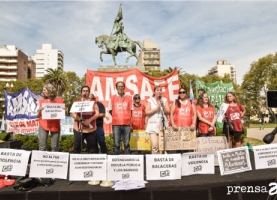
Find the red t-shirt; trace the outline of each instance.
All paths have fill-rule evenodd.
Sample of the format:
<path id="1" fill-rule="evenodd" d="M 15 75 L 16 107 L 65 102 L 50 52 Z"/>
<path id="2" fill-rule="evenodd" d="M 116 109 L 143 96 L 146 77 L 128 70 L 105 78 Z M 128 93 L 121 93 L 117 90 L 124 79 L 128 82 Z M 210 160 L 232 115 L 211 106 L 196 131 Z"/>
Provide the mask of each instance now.
<path id="1" fill-rule="evenodd" d="M 207 108 L 203 107 L 199 106 L 200 105 L 196 106 L 197 111 L 201 114 L 202 117 L 210 122 L 212 122 L 214 118 L 215 112 L 214 107 L 205 107 Z M 214 135 L 215 131 L 214 128 L 212 131 L 208 131 L 208 130 L 210 126 L 207 124 L 199 120 L 198 123 L 198 129 L 200 134 L 204 134 L 213 133 Z"/>
<path id="2" fill-rule="evenodd" d="M 140 107 L 136 107 L 134 104 L 132 114 L 132 126 L 133 130 L 145 130 L 145 106 L 143 105 L 138 106 Z"/>
<path id="3" fill-rule="evenodd" d="M 44 129 L 51 132 L 60 132 L 60 119 L 42 119 L 42 115 L 40 115 L 39 120 L 39 125 Z M 49 104 L 56 103 L 64 103 L 64 100 L 61 98 L 57 98 L 54 100 L 50 102 L 49 99 L 43 99 L 45 98 L 41 99 L 40 98 L 39 103 L 40 107 L 42 107 L 42 103 L 51 103 Z"/>

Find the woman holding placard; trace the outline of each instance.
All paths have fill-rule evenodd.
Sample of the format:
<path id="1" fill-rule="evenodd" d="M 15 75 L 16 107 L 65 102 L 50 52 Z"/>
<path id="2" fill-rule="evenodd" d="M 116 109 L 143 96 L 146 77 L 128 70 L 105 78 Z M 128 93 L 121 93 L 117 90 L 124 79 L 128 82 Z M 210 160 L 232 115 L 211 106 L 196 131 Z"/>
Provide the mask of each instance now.
<path id="1" fill-rule="evenodd" d="M 213 136 L 215 133 L 216 126 L 215 128 L 215 126 L 216 118 L 214 106 L 210 103 L 207 93 L 205 93 L 200 95 L 197 101 L 198 102 L 196 107 L 198 120 L 199 120 L 198 127 L 198 137 Z"/>
<path id="2" fill-rule="evenodd" d="M 225 114 L 224 122 L 227 122 L 232 124 L 233 129 L 231 132 L 229 127 L 229 133 L 224 132 L 227 136 L 227 140 L 229 141 L 229 148 L 232 148 L 232 142 L 234 137 L 235 147 L 240 147 L 241 145 L 241 135 L 243 132 L 243 127 L 242 122 L 241 120 L 244 115 L 246 111 L 243 105 L 240 104 L 238 99 L 234 93 L 232 92 L 228 92 L 225 97 L 225 103 L 229 104 Z"/>
<path id="3" fill-rule="evenodd" d="M 60 103 L 64 103 L 64 101 L 62 98 L 58 98 L 57 95 L 57 91 L 55 87 L 52 84 L 48 83 L 43 86 L 43 88 L 42 95 L 43 93 L 43 98 L 39 100 L 39 107 L 38 111 L 39 123 L 38 138 L 39 136 L 39 150 L 41 151 L 45 151 L 47 147 L 47 140 L 49 132 L 51 135 L 51 148 L 53 152 L 58 152 L 58 146 L 60 134 L 60 119 L 42 119 L 42 115 L 41 112 L 44 108 L 42 106 L 43 102 L 45 104 Z"/>

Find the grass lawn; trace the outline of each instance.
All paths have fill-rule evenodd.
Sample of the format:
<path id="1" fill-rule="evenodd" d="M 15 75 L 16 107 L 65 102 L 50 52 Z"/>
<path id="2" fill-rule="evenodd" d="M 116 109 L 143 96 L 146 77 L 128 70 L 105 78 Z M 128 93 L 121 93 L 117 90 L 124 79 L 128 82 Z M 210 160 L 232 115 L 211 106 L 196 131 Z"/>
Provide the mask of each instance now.
<path id="1" fill-rule="evenodd" d="M 246 146 L 246 144 L 247 142 L 251 144 L 253 146 L 263 145 L 266 144 L 262 141 L 254 138 L 244 138 L 244 140 L 242 144 L 242 146 Z"/>
<path id="2" fill-rule="evenodd" d="M 277 124 L 275 123 L 264 123 L 263 126 L 263 128 L 276 128 L 277 126 Z M 250 127 L 248 128 L 259 128 L 260 127 L 259 124 L 250 124 Z"/>

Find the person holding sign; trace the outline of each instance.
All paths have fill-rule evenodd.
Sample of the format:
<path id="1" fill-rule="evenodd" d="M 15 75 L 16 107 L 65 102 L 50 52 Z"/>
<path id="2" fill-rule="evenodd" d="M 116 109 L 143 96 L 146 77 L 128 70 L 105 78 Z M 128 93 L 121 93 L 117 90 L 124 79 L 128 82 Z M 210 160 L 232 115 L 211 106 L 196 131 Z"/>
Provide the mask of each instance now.
<path id="1" fill-rule="evenodd" d="M 216 118 L 214 106 L 210 103 L 207 93 L 203 93 L 205 94 L 200 95 L 198 99 L 198 104 L 196 107 L 198 119 L 199 120 L 198 127 L 198 137 L 211 136 L 212 136 L 216 133 L 215 132 L 216 127 L 215 126 Z"/>
<path id="2" fill-rule="evenodd" d="M 160 131 L 161 128 L 167 124 L 167 118 L 166 116 L 169 112 L 169 107 L 168 102 L 166 98 L 162 97 L 162 87 L 160 86 L 155 86 L 154 88 L 154 92 L 153 97 L 151 97 L 147 100 L 145 109 L 145 113 L 148 118 L 147 123 L 146 132 L 151 135 L 150 136 L 151 143 L 152 149 L 152 154 L 158 154 L 159 152 L 159 139 L 158 135 Z"/>
<path id="3" fill-rule="evenodd" d="M 132 123 L 131 130 L 145 130 L 145 112 L 145 107 L 144 105 L 140 103 L 140 96 L 137 94 L 136 93 L 133 97 L 133 101 L 134 101 L 133 105 L 132 118 Z"/>
<path id="4" fill-rule="evenodd" d="M 243 132 L 243 127 L 242 122 L 241 120 L 244 115 L 246 111 L 243 105 L 240 104 L 238 99 L 234 93 L 232 92 L 228 92 L 225 97 L 225 103 L 229 105 L 226 111 L 225 116 L 227 116 L 223 119 L 225 123 L 231 123 L 233 128 L 233 130 L 224 130 L 224 132 L 227 136 L 227 140 L 229 141 L 229 148 L 232 148 L 232 143 L 234 137 L 235 147 L 241 147 L 241 141 L 240 137 Z"/>
<path id="5" fill-rule="evenodd" d="M 81 89 L 81 93 L 82 97 L 74 102 L 82 102 L 82 103 L 91 101 L 93 102 L 91 112 L 82 112 L 82 108 L 81 107 L 81 112 L 75 112 L 71 113 L 71 115 L 74 119 L 75 120 L 74 125 L 74 148 L 73 153 L 81 153 L 82 151 L 82 143 L 85 138 L 87 145 L 87 152 L 90 153 L 95 153 L 97 152 L 95 148 L 96 146 L 96 128 L 97 130 L 96 123 L 96 119 L 98 118 L 99 114 L 99 109 L 96 103 L 89 98 L 90 88 L 87 86 L 83 86 Z"/>
<path id="6" fill-rule="evenodd" d="M 46 151 L 48 134 L 50 133 L 51 135 L 51 148 L 53 152 L 58 152 L 58 146 L 60 134 L 60 119 L 42 119 L 42 112 L 43 108 L 42 104 L 49 104 L 60 103 L 61 105 L 65 101 L 61 98 L 57 98 L 57 91 L 55 87 L 52 84 L 48 83 L 43 86 L 43 92 L 42 90 L 43 98 L 39 100 L 38 116 L 39 120 L 39 128 L 38 132 L 39 144 L 39 150 L 42 151 Z"/>
<path id="7" fill-rule="evenodd" d="M 96 127 L 97 125 L 96 134 L 96 139 L 95 146 L 96 144 L 95 150 L 96 148 L 96 153 L 99 153 L 98 147 L 98 143 L 99 144 L 101 151 L 102 154 L 107 154 L 107 148 L 105 140 L 105 136 L 103 126 L 103 118 L 104 118 L 106 114 L 106 110 L 104 106 L 101 102 L 97 101 L 96 101 L 94 94 L 90 94 L 90 98 L 91 100 L 96 102 L 98 106 L 99 110 L 99 115 L 97 119 L 96 120 Z"/>
<path id="8" fill-rule="evenodd" d="M 181 127 L 190 127 L 190 131 L 194 131 L 196 127 L 196 109 L 194 103 L 193 104 L 187 96 L 187 93 L 185 88 L 181 87 L 179 90 L 179 94 L 178 99 L 176 99 L 174 103 L 172 103 L 170 111 L 170 116 L 173 129 L 178 130 L 180 126 Z"/>
<path id="9" fill-rule="evenodd" d="M 112 126 L 114 141 L 114 154 L 119 156 L 120 152 L 120 147 L 121 137 L 122 137 L 124 145 L 124 154 L 130 154 L 130 128 L 132 124 L 131 125 L 132 105 L 132 98 L 130 95 L 126 95 L 124 92 L 125 88 L 125 83 L 119 80 L 116 84 L 117 94 L 111 96 L 108 106 L 108 109 L 112 117 Z"/>

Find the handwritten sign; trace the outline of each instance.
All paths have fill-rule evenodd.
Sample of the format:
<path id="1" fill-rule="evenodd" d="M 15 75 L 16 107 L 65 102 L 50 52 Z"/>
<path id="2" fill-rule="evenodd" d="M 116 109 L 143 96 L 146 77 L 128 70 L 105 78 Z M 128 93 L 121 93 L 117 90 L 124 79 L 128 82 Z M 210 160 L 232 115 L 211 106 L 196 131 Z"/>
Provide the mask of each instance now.
<path id="1" fill-rule="evenodd" d="M 214 153 L 215 158 L 214 161 L 215 161 L 214 164 L 216 166 L 218 166 L 218 160 L 217 151 L 219 150 L 223 150 L 228 148 L 228 145 L 227 140 L 225 136 L 213 136 L 209 137 L 199 137 L 195 140 L 197 140 L 197 147 L 196 151 L 199 152 Z"/>
<path id="2" fill-rule="evenodd" d="M 145 130 L 133 130 L 130 137 L 130 150 L 142 150 L 147 151 L 151 150 L 150 138 L 149 134 L 146 133 Z"/>
<path id="3" fill-rule="evenodd" d="M 61 103 L 53 103 L 49 104 L 45 103 L 42 103 L 43 110 L 42 111 L 42 119 L 64 119 L 65 117 L 65 104 Z"/>
<path id="4" fill-rule="evenodd" d="M 189 127 L 183 127 L 176 131 L 171 127 L 168 127 L 165 131 L 164 129 L 165 135 L 165 150 L 195 150 L 196 148 L 197 143 L 196 140 L 196 132 L 194 131 L 190 131 Z M 163 130 L 161 130 L 159 134 L 159 149 L 160 151 L 164 150 Z"/>
<path id="5" fill-rule="evenodd" d="M 182 176 L 186 176 L 196 174 L 214 174 L 214 154 L 212 153 L 186 153 L 182 154 Z"/>
<path id="6" fill-rule="evenodd" d="M 78 102 L 74 102 L 70 110 L 70 113 L 75 112 L 75 113 L 88 112 L 92 112 L 94 103 L 94 101 L 82 101 Z"/>
<path id="7" fill-rule="evenodd" d="M 219 110 L 218 110 L 216 118 L 217 120 L 215 121 L 219 122 L 222 122 L 226 112 L 228 108 L 229 104 L 223 103 L 221 104 L 223 105 L 221 105 Z"/>
<path id="8" fill-rule="evenodd" d="M 144 180 L 144 170 L 143 172 L 144 166 L 144 160 L 143 155 L 108 155 L 108 179 L 111 180 Z"/>
<path id="9" fill-rule="evenodd" d="M 248 147 L 246 146 L 244 147 L 236 148 L 217 151 L 219 164 L 220 168 L 221 175 L 224 175 L 238 173 L 252 170 L 252 169 L 249 156 Z"/>
<path id="10" fill-rule="evenodd" d="M 255 161 L 255 168 L 257 169 L 276 168 L 277 168 L 277 144 L 271 144 L 267 145 L 253 146 L 254 155 Z"/>
<path id="11" fill-rule="evenodd" d="M 50 178 L 54 178 L 67 179 L 68 163 L 68 161 L 69 153 L 54 152 L 38 151 L 34 150 L 33 149 L 32 154 L 29 178 L 30 177 Z"/>
<path id="12" fill-rule="evenodd" d="M 170 180 L 181 179 L 181 154 L 158 154 L 148 155 L 147 153 L 146 158 L 146 179 L 149 180 Z"/>
<path id="13" fill-rule="evenodd" d="M 70 154 L 70 171 L 69 180 L 74 181 L 102 180 L 106 180 L 106 168 L 107 164 L 106 163 L 106 159 L 107 155 L 105 154 Z"/>
<path id="14" fill-rule="evenodd" d="M 25 176 L 29 158 L 31 152 L 29 151 L 20 150 L 0 148 L 0 174 L 5 175 Z"/>

